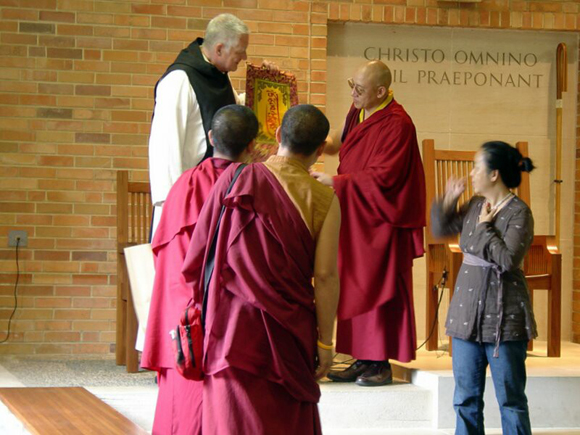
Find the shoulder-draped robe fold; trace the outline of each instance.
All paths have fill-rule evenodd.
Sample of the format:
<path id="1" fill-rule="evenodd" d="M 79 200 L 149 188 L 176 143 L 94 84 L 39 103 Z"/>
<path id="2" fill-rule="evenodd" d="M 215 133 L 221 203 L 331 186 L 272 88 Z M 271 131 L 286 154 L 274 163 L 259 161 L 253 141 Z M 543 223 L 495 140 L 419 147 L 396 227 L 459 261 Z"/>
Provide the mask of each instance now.
<path id="1" fill-rule="evenodd" d="M 183 268 L 183 273 L 198 295 L 202 291 L 200 279 L 209 247 L 207 241 L 211 239 L 223 204 L 225 208 L 219 230 L 216 248 L 214 273 L 209 288 L 204 349 L 204 371 L 209 377 L 229 368 L 240 369 L 255 376 L 280 385 L 298 401 L 317 403 L 321 392 L 314 378 L 317 332 L 312 280 L 315 250 L 315 242 L 296 208 L 273 174 L 262 164 L 257 163 L 244 168 L 229 195 L 223 199 L 237 165 L 232 165 L 217 182 L 198 221 Z"/>
<path id="2" fill-rule="evenodd" d="M 174 362 L 169 331 L 175 328 L 183 311 L 192 297 L 191 287 L 184 280 L 181 270 L 193 231 L 203 204 L 214 184 L 225 169 L 230 165 L 231 161 L 217 158 L 207 159 L 198 166 L 187 171 L 176 181 L 169 194 L 164 206 L 164 212 L 152 242 L 156 272 L 146 335 L 145 345 L 140 366 L 153 370 L 161 368 L 174 368 Z"/>

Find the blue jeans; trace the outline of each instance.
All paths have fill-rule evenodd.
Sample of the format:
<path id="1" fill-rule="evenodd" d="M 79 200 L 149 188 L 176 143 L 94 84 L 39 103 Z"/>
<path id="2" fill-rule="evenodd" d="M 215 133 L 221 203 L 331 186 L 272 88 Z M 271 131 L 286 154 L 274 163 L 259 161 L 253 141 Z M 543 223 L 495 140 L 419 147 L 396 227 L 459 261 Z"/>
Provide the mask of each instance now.
<path id="1" fill-rule="evenodd" d="M 481 343 L 453 338 L 453 370 L 455 381 L 455 389 L 453 402 L 456 415 L 456 435 L 485 435 L 483 413 L 484 405 L 483 396 L 485 387 L 486 371 L 487 365 L 490 365 L 496 396 L 500 409 L 503 435 L 532 435 L 527 399 L 525 394 L 526 376 L 525 360 L 528 341 L 509 341 L 500 343 L 498 359 L 493 357 L 494 343 Z"/>

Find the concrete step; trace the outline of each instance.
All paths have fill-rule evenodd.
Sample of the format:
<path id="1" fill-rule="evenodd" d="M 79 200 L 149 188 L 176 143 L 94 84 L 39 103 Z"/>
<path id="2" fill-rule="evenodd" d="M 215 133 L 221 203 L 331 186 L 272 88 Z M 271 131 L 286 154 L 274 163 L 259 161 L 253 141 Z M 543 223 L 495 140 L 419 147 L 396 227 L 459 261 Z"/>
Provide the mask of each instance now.
<path id="1" fill-rule="evenodd" d="M 158 389 L 156 384 L 152 383 L 147 386 L 128 386 L 118 387 L 100 386 L 84 387 L 89 391 L 108 405 L 114 408 L 129 419 L 144 429 L 151 433 L 157 399 Z"/>
<path id="2" fill-rule="evenodd" d="M 380 387 L 361 387 L 351 383 L 338 383 L 326 382 L 321 384 L 322 397 L 319 406 L 323 428 L 330 431 L 337 429 L 346 430 L 353 430 L 352 434 L 359 433 L 363 429 L 416 428 L 431 428 L 432 412 L 432 394 L 428 389 L 407 383 L 396 382 L 391 385 Z"/>
<path id="3" fill-rule="evenodd" d="M 526 389 L 532 427 L 537 428 L 580 428 L 580 416 L 578 412 L 578 403 L 580 403 L 580 376 L 564 376 L 554 373 L 541 375 L 532 373 L 528 374 Z M 455 427 L 455 414 L 452 405 L 455 382 L 451 371 L 440 372 L 416 371 L 412 376 L 413 384 L 430 390 L 432 394 L 432 428 L 446 429 Z M 486 428 L 501 428 L 501 419 L 492 379 L 488 369 L 484 398 L 484 416 Z"/>
<path id="4" fill-rule="evenodd" d="M 418 371 L 413 378 L 423 386 L 401 383 L 383 387 L 367 388 L 354 385 L 325 383 L 321 385 L 322 396 L 319 406 L 325 435 L 423 435 L 452 434 L 455 418 L 452 406 L 453 377 L 449 374 Z M 532 423 L 535 434 L 571 434 L 580 435 L 580 423 L 577 415 L 579 386 L 575 377 L 540 378 L 534 376 L 529 378 L 528 389 Z M 145 387 L 86 387 L 92 393 L 146 430 L 151 431 L 157 393 L 156 385 Z M 491 382 L 490 378 L 486 394 L 486 434 L 501 434 L 501 422 Z"/>
<path id="5" fill-rule="evenodd" d="M 527 379 L 526 391 L 530 412 L 531 423 L 534 429 L 549 428 L 568 428 L 576 430 L 580 427 L 580 415 L 577 410 L 580 399 L 580 345 L 567 342 L 562 343 L 562 358 L 546 358 L 545 342 L 535 342 L 536 349 L 528 354 L 526 363 Z M 452 359 L 448 354 L 420 351 L 418 355 L 418 359 L 408 364 L 393 365 L 393 371 L 400 377 L 409 381 L 414 385 L 430 390 L 432 394 L 432 429 L 449 429 L 455 427 L 455 415 L 453 407 L 453 393 L 455 385 L 452 370 Z M 485 405 L 484 416 L 486 429 L 501 429 L 501 419 L 491 376 L 488 368 L 484 398 Z"/>

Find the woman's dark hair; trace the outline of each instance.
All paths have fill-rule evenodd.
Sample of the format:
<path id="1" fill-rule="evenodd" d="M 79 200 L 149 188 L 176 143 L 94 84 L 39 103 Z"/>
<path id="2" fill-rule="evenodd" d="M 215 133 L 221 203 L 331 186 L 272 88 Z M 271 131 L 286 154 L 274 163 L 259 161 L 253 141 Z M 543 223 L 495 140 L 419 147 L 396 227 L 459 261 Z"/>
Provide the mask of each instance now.
<path id="1" fill-rule="evenodd" d="M 528 157 L 523 157 L 521 153 L 514 147 L 502 141 L 491 141 L 483 144 L 481 148 L 483 151 L 485 161 L 488 171 L 498 170 L 500 176 L 507 188 L 515 188 L 519 186 L 521 182 L 521 172 L 531 172 L 535 167 L 532 162 Z"/>

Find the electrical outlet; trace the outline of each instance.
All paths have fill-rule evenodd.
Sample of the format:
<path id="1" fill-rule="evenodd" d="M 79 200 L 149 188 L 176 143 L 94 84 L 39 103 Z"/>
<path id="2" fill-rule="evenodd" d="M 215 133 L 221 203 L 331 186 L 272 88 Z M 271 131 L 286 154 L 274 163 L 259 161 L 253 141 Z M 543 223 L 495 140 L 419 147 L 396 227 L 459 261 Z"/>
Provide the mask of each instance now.
<path id="1" fill-rule="evenodd" d="M 13 231 L 9 231 L 8 238 L 8 246 L 11 247 L 16 247 L 18 241 L 18 246 L 21 247 L 26 247 L 27 245 L 28 239 L 28 235 L 27 231 L 17 230 L 11 230 Z"/>

